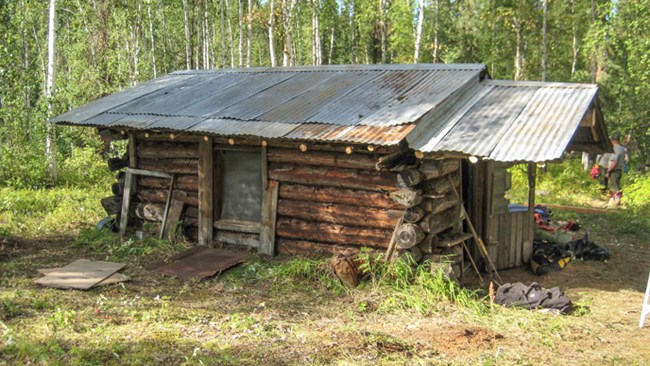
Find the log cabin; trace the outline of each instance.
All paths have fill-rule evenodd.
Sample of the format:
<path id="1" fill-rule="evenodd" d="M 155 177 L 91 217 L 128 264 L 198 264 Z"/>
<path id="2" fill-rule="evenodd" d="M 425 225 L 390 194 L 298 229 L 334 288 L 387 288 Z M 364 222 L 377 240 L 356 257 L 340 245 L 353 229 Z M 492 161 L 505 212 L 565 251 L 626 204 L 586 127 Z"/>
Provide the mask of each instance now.
<path id="1" fill-rule="evenodd" d="M 480 238 L 497 269 L 511 268 L 527 262 L 532 254 L 536 164 L 560 160 L 567 151 L 605 152 L 611 149 L 598 100 L 598 86 L 586 84 L 491 80 L 483 64 L 421 64 L 413 65 L 350 65 L 179 71 L 103 97 L 51 119 L 54 124 L 95 127 L 102 137 L 128 139 L 128 152 L 122 161 L 114 160 L 111 166 L 127 169 L 113 188 L 114 196 L 105 198 L 108 213 L 118 213 L 122 235 L 134 224 L 133 214 L 143 220 L 165 222 L 171 199 L 180 204 L 175 212 L 184 222 L 186 235 L 201 245 L 242 245 L 266 254 L 313 255 L 335 253 L 348 248 L 368 247 L 384 251 L 393 242 L 399 251 L 409 253 L 415 258 L 454 254 L 464 256 L 458 244 L 467 241 L 473 252 Z M 529 199 L 520 206 L 509 204 L 504 195 L 510 186 L 508 167 L 521 163 L 528 168 Z"/>

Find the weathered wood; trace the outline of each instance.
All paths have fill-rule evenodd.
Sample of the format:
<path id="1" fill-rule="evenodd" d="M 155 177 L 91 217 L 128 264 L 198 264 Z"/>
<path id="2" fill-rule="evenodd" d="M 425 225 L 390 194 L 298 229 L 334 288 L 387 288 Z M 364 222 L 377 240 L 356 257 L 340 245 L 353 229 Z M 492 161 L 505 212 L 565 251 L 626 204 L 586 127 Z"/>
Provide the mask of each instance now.
<path id="1" fill-rule="evenodd" d="M 419 225 L 422 230 L 427 233 L 436 234 L 441 232 L 453 226 L 459 218 L 457 210 L 458 209 L 452 208 L 437 214 L 430 214 L 426 216 L 420 221 Z"/>
<path id="2" fill-rule="evenodd" d="M 139 167 L 144 170 L 161 171 L 178 174 L 197 174 L 198 170 L 198 159 L 163 159 L 141 158 L 139 161 Z"/>
<path id="3" fill-rule="evenodd" d="M 350 250 L 336 255 L 331 264 L 336 275 L 341 281 L 345 285 L 351 288 L 354 288 L 358 286 L 361 276 L 360 266 L 363 262 L 358 258 L 358 251 Z"/>
<path id="4" fill-rule="evenodd" d="M 231 245 L 239 245 L 254 248 L 259 248 L 259 234 L 247 233 L 236 232 L 222 231 L 217 231 L 214 237 L 215 241 Z"/>
<path id="5" fill-rule="evenodd" d="M 127 167 L 129 164 L 129 160 L 127 155 L 120 157 L 109 158 L 107 161 L 108 167 L 110 171 L 115 171 L 120 170 Z"/>
<path id="6" fill-rule="evenodd" d="M 360 207 L 374 207 L 390 209 L 401 209 L 403 206 L 392 201 L 387 193 L 329 187 L 323 187 L 309 186 L 294 184 L 281 184 L 279 190 L 279 197 L 282 199 L 308 201 L 326 203 L 338 203 L 352 205 Z"/>
<path id="7" fill-rule="evenodd" d="M 112 215 L 120 213 L 122 204 L 122 196 L 109 196 L 111 197 L 106 197 L 101 199 L 100 202 L 102 206 L 108 215 Z"/>
<path id="8" fill-rule="evenodd" d="M 402 149 L 398 151 L 391 154 L 380 157 L 377 162 L 375 166 L 376 170 L 389 170 L 394 168 L 398 166 L 411 166 L 417 164 L 417 159 L 414 154 L 413 150 Z"/>
<path id="9" fill-rule="evenodd" d="M 277 242 L 277 253 L 285 255 L 295 255 L 311 257 L 318 257 L 331 256 L 346 250 L 358 250 L 357 248 L 353 247 L 328 243 L 317 242 L 301 240 L 279 239 Z"/>
<path id="10" fill-rule="evenodd" d="M 168 179 L 172 177 L 172 175 L 168 173 L 159 171 L 141 169 L 131 168 L 130 167 L 126 169 L 127 173 L 131 173 L 135 175 L 143 176 L 147 177 L 166 178 Z"/>
<path id="11" fill-rule="evenodd" d="M 289 163 L 301 165 L 308 165 L 358 169 L 365 170 L 374 170 L 377 160 L 373 155 L 367 154 L 350 154 L 333 152 L 315 151 L 310 151 L 307 153 L 303 153 L 295 149 L 269 148 L 268 153 L 268 158 L 269 162 L 280 163 Z"/>
<path id="12" fill-rule="evenodd" d="M 214 228 L 220 231 L 227 231 L 260 234 L 261 224 L 257 222 L 251 222 L 235 220 L 230 220 L 222 219 L 214 222 Z"/>
<path id="13" fill-rule="evenodd" d="M 212 139 L 207 137 L 207 141 L 202 140 L 199 144 L 198 179 L 199 220 L 199 245 L 211 245 L 214 230 L 213 227 L 214 217 L 213 196 L 214 192 L 213 169 L 213 160 Z"/>
<path id="14" fill-rule="evenodd" d="M 400 205 L 408 208 L 413 207 L 421 203 L 423 199 L 421 190 L 405 189 L 400 189 L 400 190 L 392 192 L 389 195 L 390 199 L 396 203 Z"/>
<path id="15" fill-rule="evenodd" d="M 283 182 L 314 185 L 330 187 L 337 187 L 378 191 L 395 191 L 396 178 L 393 174 L 367 171 L 362 171 L 351 169 L 324 167 L 298 166 L 271 163 L 269 169 L 269 178 Z"/>
<path id="16" fill-rule="evenodd" d="M 125 182 L 125 188 L 123 193 L 122 202 L 121 213 L 120 217 L 119 232 L 120 236 L 124 236 L 128 224 L 128 220 L 130 208 L 131 194 L 132 188 L 135 186 L 134 181 L 134 173 L 127 171 Z"/>
<path id="17" fill-rule="evenodd" d="M 158 222 L 162 222 L 165 209 L 165 207 L 163 204 L 145 203 L 139 203 L 136 207 L 135 213 L 138 218 L 148 221 Z"/>
<path id="18" fill-rule="evenodd" d="M 163 213 L 162 224 L 161 222 L 160 233 L 159 238 L 164 238 L 164 235 L 165 227 L 167 223 L 167 218 L 172 198 L 174 183 L 175 179 L 175 175 L 172 175 L 169 185 L 168 190 L 168 192 Z"/>
<path id="19" fill-rule="evenodd" d="M 418 225 L 405 223 L 399 226 L 397 231 L 396 240 L 397 244 L 400 249 L 407 249 L 411 248 L 421 242 L 425 237 L 425 233 Z"/>
<path id="20" fill-rule="evenodd" d="M 408 209 L 404 212 L 404 221 L 407 223 L 416 223 L 422 219 L 425 215 L 425 210 L 420 206 L 416 206 Z"/>
<path id="21" fill-rule="evenodd" d="M 425 254 L 429 254 L 433 253 L 433 250 L 439 241 L 438 237 L 434 234 L 427 234 L 423 241 L 418 244 L 418 246 L 422 251 Z"/>
<path id="22" fill-rule="evenodd" d="M 164 190 L 148 189 L 143 189 L 138 191 L 136 195 L 141 201 L 159 203 L 164 203 L 167 197 L 168 192 Z M 172 197 L 177 200 L 183 201 L 187 205 L 198 206 L 198 192 L 190 192 L 175 190 Z"/>
<path id="23" fill-rule="evenodd" d="M 419 171 L 420 170 L 414 169 L 407 169 L 400 172 L 397 176 L 397 188 L 408 188 L 416 186 L 424 180 L 424 174 Z"/>
<path id="24" fill-rule="evenodd" d="M 436 246 L 441 247 L 445 247 L 462 246 L 461 244 L 465 241 L 472 238 L 472 234 L 466 233 L 462 233 L 453 236 L 444 238 L 436 244 Z"/>
<path id="25" fill-rule="evenodd" d="M 347 245 L 367 246 L 379 248 L 385 248 L 392 231 L 373 228 L 364 228 L 326 223 L 311 222 L 295 219 L 280 217 L 277 222 L 276 235 L 282 238 L 324 242 Z"/>
<path id="26" fill-rule="evenodd" d="M 459 203 L 458 199 L 451 195 L 445 195 L 444 197 L 438 198 L 433 199 L 425 198 L 419 206 L 423 208 L 427 212 L 436 214 L 458 205 Z"/>
<path id="27" fill-rule="evenodd" d="M 162 234 L 162 238 L 166 239 L 171 240 L 171 235 L 173 231 L 181 221 L 181 216 L 183 211 L 184 203 L 183 201 L 172 199 L 171 204 L 167 213 L 163 227 Z"/>
<path id="28" fill-rule="evenodd" d="M 441 195 L 452 191 L 452 187 L 459 187 L 458 186 L 460 182 L 458 175 L 455 174 L 451 175 L 447 175 L 452 177 L 453 186 L 450 183 L 446 178 L 443 178 L 425 181 L 423 185 L 424 194 L 429 195 Z"/>
<path id="29" fill-rule="evenodd" d="M 113 129 L 102 128 L 98 128 L 98 131 L 97 131 L 101 138 L 110 141 L 115 141 L 124 140 L 128 138 L 128 136 L 121 134 L 119 130 Z"/>
<path id="30" fill-rule="evenodd" d="M 260 252 L 269 255 L 275 255 L 275 231 L 277 219 L 279 186 L 278 181 L 268 181 L 268 185 L 264 191 L 262 213 L 260 239 Z"/>
<path id="31" fill-rule="evenodd" d="M 137 156 L 142 159 L 198 159 L 198 152 L 199 144 L 195 143 L 158 142 L 147 141 L 139 140 L 138 147 Z"/>
<path id="32" fill-rule="evenodd" d="M 361 209 L 356 206 L 337 204 L 320 203 L 304 201 L 280 200 L 278 204 L 278 214 L 282 216 L 297 218 L 311 221 L 324 222 L 345 225 L 392 229 L 397 221 L 402 215 L 404 211 L 398 210 L 387 210 L 376 208 L 365 208 Z"/>
<path id="33" fill-rule="evenodd" d="M 424 175 L 427 180 L 438 178 L 459 170 L 460 168 L 460 161 L 457 159 L 446 159 L 442 160 L 422 160 L 419 169 Z"/>
<path id="34" fill-rule="evenodd" d="M 198 191 L 198 175 L 181 175 L 178 176 L 174 185 L 174 190 L 190 191 Z M 169 183 L 169 179 L 164 179 L 148 177 L 143 177 L 138 179 L 138 186 L 140 187 L 158 189 L 164 189 L 168 188 Z"/>

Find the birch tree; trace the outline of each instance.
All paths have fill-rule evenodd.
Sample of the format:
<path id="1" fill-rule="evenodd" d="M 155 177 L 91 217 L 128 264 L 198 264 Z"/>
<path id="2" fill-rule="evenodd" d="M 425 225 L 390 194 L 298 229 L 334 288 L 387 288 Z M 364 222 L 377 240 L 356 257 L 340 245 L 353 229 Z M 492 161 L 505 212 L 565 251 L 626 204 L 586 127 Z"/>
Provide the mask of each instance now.
<path id="1" fill-rule="evenodd" d="M 416 29 L 415 45 L 414 58 L 414 63 L 418 64 L 419 60 L 421 42 L 422 38 L 422 33 L 424 20 L 425 0 L 419 0 L 417 9 L 418 19 Z"/>
<path id="2" fill-rule="evenodd" d="M 269 22 L 268 23 L 268 32 L 269 50 L 271 66 L 276 67 L 275 49 L 274 44 L 275 21 L 274 4 L 274 0 L 270 0 Z"/>
<path id="3" fill-rule="evenodd" d="M 56 45 L 56 0 L 50 0 L 48 23 L 48 34 L 47 63 L 45 94 L 47 105 L 47 113 L 45 145 L 45 157 L 47 170 L 51 179 L 57 181 L 57 174 L 56 151 L 54 126 L 49 122 L 49 118 L 52 117 L 52 101 L 55 89 Z"/>

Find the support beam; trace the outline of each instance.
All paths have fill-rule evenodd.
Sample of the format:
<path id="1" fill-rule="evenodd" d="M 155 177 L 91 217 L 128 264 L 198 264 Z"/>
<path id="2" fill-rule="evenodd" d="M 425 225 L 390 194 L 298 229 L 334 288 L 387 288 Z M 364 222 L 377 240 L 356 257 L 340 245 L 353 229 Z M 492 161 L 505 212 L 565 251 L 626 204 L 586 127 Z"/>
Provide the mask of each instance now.
<path id="1" fill-rule="evenodd" d="M 214 182 L 212 138 L 208 137 L 206 142 L 206 139 L 201 140 L 199 144 L 199 169 L 198 181 L 199 221 L 199 234 L 198 241 L 199 245 L 211 245 L 214 231 L 213 225 L 214 221 L 213 190 Z"/>

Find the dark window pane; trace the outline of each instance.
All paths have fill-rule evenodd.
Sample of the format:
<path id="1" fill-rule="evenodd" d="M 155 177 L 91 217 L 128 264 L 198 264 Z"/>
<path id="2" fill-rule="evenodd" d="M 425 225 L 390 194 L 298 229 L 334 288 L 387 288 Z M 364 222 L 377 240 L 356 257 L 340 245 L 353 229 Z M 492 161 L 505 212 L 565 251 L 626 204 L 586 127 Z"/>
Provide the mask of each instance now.
<path id="1" fill-rule="evenodd" d="M 261 222 L 261 217 L 262 197 L 261 154 L 256 152 L 221 151 L 222 173 L 222 206 L 221 219 L 230 219 L 244 221 Z"/>

